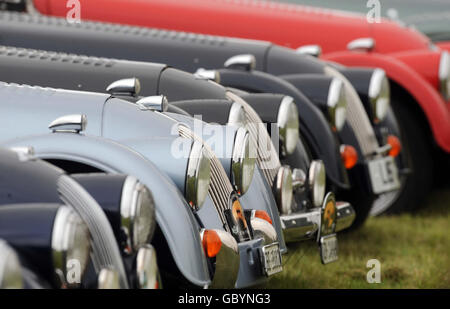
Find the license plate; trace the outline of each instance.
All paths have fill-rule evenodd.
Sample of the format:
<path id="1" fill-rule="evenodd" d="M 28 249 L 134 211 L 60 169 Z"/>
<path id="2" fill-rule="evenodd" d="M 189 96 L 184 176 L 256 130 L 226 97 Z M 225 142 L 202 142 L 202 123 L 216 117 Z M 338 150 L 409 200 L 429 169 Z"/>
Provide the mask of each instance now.
<path id="1" fill-rule="evenodd" d="M 261 251 L 262 255 L 262 264 L 263 272 L 266 276 L 270 276 L 277 273 L 282 271 L 282 261 L 280 249 L 278 243 L 272 243 L 274 244 L 267 245 L 263 247 L 262 247 Z"/>
<path id="2" fill-rule="evenodd" d="M 319 244 L 321 260 L 323 264 L 327 264 L 336 261 L 338 258 L 338 242 L 336 234 L 331 235 L 325 236 L 320 238 L 320 244 Z"/>
<path id="3" fill-rule="evenodd" d="M 370 176 L 371 177 L 372 189 L 375 194 L 379 194 L 395 190 L 400 188 L 400 184 L 398 174 L 398 170 L 393 157 L 385 157 L 385 158 L 377 159 L 372 161 L 368 164 Z"/>

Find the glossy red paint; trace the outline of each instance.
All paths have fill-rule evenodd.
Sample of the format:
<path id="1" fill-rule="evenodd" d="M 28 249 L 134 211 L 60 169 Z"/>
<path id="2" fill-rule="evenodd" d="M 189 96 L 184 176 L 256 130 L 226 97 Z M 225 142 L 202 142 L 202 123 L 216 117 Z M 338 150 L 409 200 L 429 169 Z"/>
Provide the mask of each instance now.
<path id="1" fill-rule="evenodd" d="M 439 48 L 443 50 L 446 50 L 450 52 L 450 42 L 440 42 L 435 44 L 439 47 L 437 48 Z"/>
<path id="2" fill-rule="evenodd" d="M 356 38 L 367 37 L 374 37 L 377 41 L 376 51 L 384 53 L 395 52 L 407 50 L 428 48 L 428 39 L 414 30 L 399 27 L 396 23 L 384 20 L 381 24 L 369 23 L 363 15 L 282 3 L 262 1 L 234 0 L 191 0 L 187 1 L 171 0 L 80 0 L 83 19 L 88 19 L 184 31 L 266 40 L 288 47 L 295 48 L 307 44 L 320 44 L 325 53 L 342 50 L 346 48 L 348 42 Z M 65 16 L 69 10 L 66 6 L 67 1 L 57 0 L 34 0 L 35 5 L 40 12 L 52 15 Z"/>
<path id="3" fill-rule="evenodd" d="M 308 44 L 320 44 L 324 53 L 324 59 L 329 59 L 350 66 L 382 67 L 389 77 L 407 90 L 417 101 L 427 118 L 437 143 L 445 151 L 450 152 L 450 103 L 445 102 L 439 92 L 438 73 L 439 57 L 440 51 L 431 51 L 429 40 L 423 35 L 412 29 L 403 27 L 394 22 L 384 20 L 380 23 L 369 23 L 364 15 L 355 14 L 288 4 L 242 0 L 191 0 L 187 1 L 173 0 L 81 0 L 81 19 L 103 21 L 209 34 L 230 36 L 271 41 L 281 45 L 293 48 Z M 43 14 L 62 16 L 66 16 L 70 8 L 66 7 L 68 1 L 56 0 L 34 0 L 36 8 Z M 375 39 L 376 45 L 370 53 L 347 51 L 347 44 L 353 39 L 371 37 Z"/>

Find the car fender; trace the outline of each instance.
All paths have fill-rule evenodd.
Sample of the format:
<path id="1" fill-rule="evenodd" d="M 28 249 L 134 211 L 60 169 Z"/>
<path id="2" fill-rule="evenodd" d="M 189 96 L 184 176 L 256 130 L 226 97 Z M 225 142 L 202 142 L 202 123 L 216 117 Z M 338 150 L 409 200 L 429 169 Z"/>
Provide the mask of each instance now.
<path id="1" fill-rule="evenodd" d="M 446 50 L 450 52 L 450 41 L 446 41 L 442 42 L 438 42 L 434 44 L 442 50 Z"/>
<path id="2" fill-rule="evenodd" d="M 198 286 L 204 286 L 210 283 L 209 273 L 200 238 L 200 227 L 188 205 L 174 183 L 151 162 L 138 153 L 122 145 L 110 140 L 77 134 L 65 133 L 48 134 L 31 136 L 4 142 L 3 147 L 33 147 L 35 156 L 42 159 L 55 159 L 75 161 L 95 167 L 109 173 L 133 175 L 154 192 L 154 198 L 156 206 L 156 219 L 165 237 L 174 260 L 179 270 L 187 280 Z"/>
<path id="3" fill-rule="evenodd" d="M 416 101 L 424 113 L 436 142 L 444 151 L 450 152 L 450 109 L 438 91 L 418 73 L 405 64 L 390 56 L 373 53 L 364 53 L 340 52 L 331 54 L 325 56 L 324 59 L 337 62 L 349 66 L 357 66 L 376 67 L 384 69 L 388 77 L 393 81 L 405 89 Z"/>

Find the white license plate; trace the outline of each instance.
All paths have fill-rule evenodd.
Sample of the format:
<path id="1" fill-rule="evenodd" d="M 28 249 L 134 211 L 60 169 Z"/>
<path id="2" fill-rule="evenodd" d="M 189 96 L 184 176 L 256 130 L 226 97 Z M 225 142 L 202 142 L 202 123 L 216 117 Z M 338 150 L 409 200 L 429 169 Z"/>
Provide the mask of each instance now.
<path id="1" fill-rule="evenodd" d="M 262 255 L 262 263 L 263 271 L 266 276 L 270 276 L 277 273 L 282 271 L 282 261 L 280 249 L 278 243 L 272 243 L 274 244 L 267 245 L 263 247 L 262 247 L 261 251 Z"/>
<path id="2" fill-rule="evenodd" d="M 377 159 L 369 162 L 368 166 L 372 185 L 372 189 L 375 194 L 379 194 L 395 190 L 400 188 L 400 184 L 398 174 L 398 170 L 393 157 L 386 157 L 385 158 Z"/>
<path id="3" fill-rule="evenodd" d="M 336 261 L 338 258 L 338 242 L 336 234 L 331 235 L 325 236 L 320 238 L 320 245 L 319 243 L 321 260 L 323 264 L 327 264 Z"/>

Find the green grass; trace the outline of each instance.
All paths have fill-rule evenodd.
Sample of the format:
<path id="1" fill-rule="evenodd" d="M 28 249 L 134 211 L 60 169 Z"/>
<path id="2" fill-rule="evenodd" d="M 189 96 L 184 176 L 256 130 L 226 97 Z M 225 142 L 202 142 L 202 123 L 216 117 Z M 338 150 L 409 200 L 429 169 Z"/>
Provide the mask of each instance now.
<path id="1" fill-rule="evenodd" d="M 409 214 L 371 218 L 367 222 L 359 231 L 339 234 L 339 261 L 326 265 L 321 265 L 317 245 L 313 242 L 308 242 L 289 247 L 289 252 L 283 259 L 284 271 L 278 275 L 274 276 L 263 288 L 413 288 L 450 288 L 450 189 L 440 189 L 433 192 L 423 209 L 414 215 Z M 366 266 L 368 259 L 378 259 L 381 263 L 381 284 L 369 284 L 366 280 L 366 275 L 369 270 Z"/>

